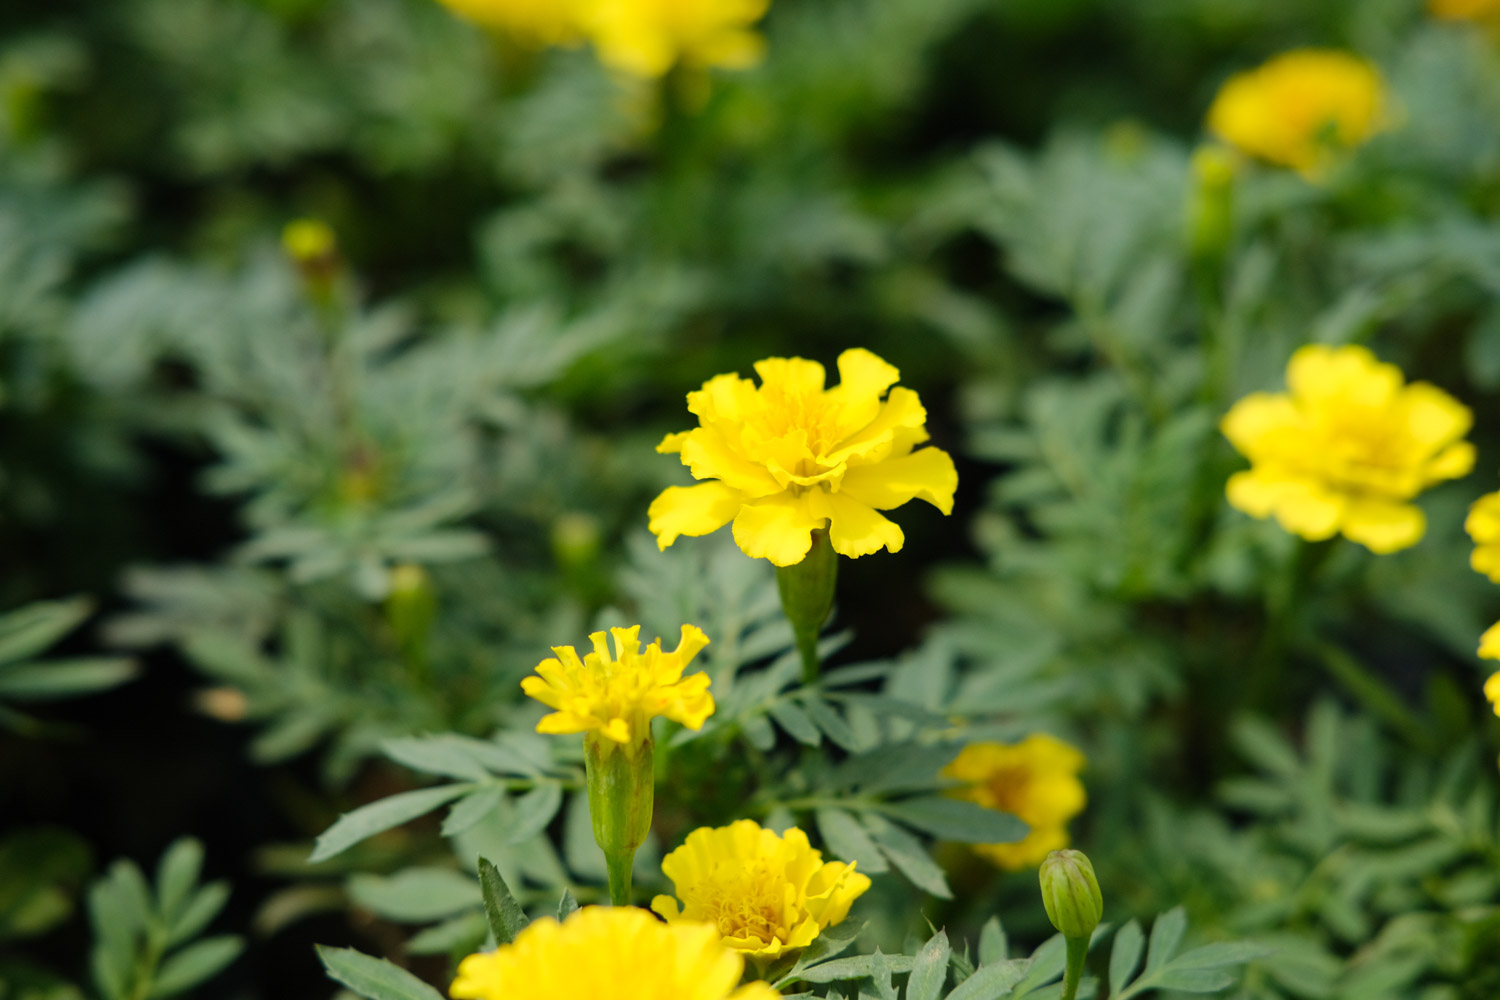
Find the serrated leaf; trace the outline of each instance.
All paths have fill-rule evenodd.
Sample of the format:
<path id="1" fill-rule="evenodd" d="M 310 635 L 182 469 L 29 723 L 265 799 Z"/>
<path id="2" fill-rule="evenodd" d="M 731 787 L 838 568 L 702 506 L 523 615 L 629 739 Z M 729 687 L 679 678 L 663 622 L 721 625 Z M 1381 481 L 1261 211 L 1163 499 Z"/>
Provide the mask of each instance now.
<path id="1" fill-rule="evenodd" d="M 1140 962 L 1145 940 L 1140 924 L 1137 920 L 1131 920 L 1117 932 L 1113 945 L 1109 966 L 1109 991 L 1111 996 L 1119 994 L 1129 982 Z"/>
<path id="2" fill-rule="evenodd" d="M 364 806 L 344 815 L 319 837 L 307 862 L 314 864 L 329 859 L 361 841 L 423 815 L 454 799 L 472 792 L 475 786 L 468 784 L 454 784 L 401 793 Z"/>
<path id="3" fill-rule="evenodd" d="M 508 843 L 512 845 L 521 843 L 542 832 L 552 820 L 562 805 L 563 795 L 561 787 L 554 783 L 546 783 L 537 786 L 514 802 L 513 826 L 508 837 Z"/>
<path id="4" fill-rule="evenodd" d="M 352 949 L 330 947 L 319 945 L 315 947 L 329 977 L 368 1000 L 443 1000 L 441 994 L 408 972 L 383 959 L 374 958 Z"/>
<path id="5" fill-rule="evenodd" d="M 981 806 L 974 802 L 938 796 L 923 796 L 882 804 L 878 810 L 884 814 L 941 839 L 971 843 L 1008 843 L 1020 840 L 1029 832 L 1029 827 L 1016 816 Z"/>
<path id="6" fill-rule="evenodd" d="M 797 978 L 806 982 L 819 984 L 863 978 L 871 974 L 871 956 L 858 956 L 849 958 L 837 959 L 804 968 L 797 973 Z M 884 956 L 887 967 L 892 974 L 897 974 L 910 971 L 913 965 L 913 959 L 906 956 Z"/>
<path id="7" fill-rule="evenodd" d="M 510 944 L 517 934 L 528 925 L 529 920 L 495 866 L 485 858 L 479 858 L 478 869 L 485 913 L 492 932 L 498 944 Z"/>
<path id="8" fill-rule="evenodd" d="M 881 873 L 889 870 L 886 862 L 875 843 L 850 813 L 840 809 L 825 808 L 816 810 L 815 817 L 818 828 L 829 851 L 836 857 L 845 861 L 856 862 L 859 870 L 869 874 Z"/>
<path id="9" fill-rule="evenodd" d="M 153 981 L 148 996 L 154 1000 L 163 1000 L 201 984 L 227 967 L 243 950 L 243 939 L 233 935 L 225 935 L 206 939 L 195 943 L 168 958 L 163 964 Z"/>
<path id="10" fill-rule="evenodd" d="M 950 946 L 945 931 L 939 930 L 924 946 L 915 958 L 907 985 L 906 1000 L 938 1000 L 946 983 Z"/>
<path id="11" fill-rule="evenodd" d="M 1025 959 L 1000 961 L 982 966 L 947 996 L 946 1000 L 993 1000 L 1008 995 L 1016 985 L 1026 978 L 1031 962 Z"/>
<path id="12" fill-rule="evenodd" d="M 1175 955 L 1187 926 L 1186 908 L 1179 906 L 1158 917 L 1151 931 L 1148 954 L 1144 974 L 1148 976 L 1165 965 Z"/>

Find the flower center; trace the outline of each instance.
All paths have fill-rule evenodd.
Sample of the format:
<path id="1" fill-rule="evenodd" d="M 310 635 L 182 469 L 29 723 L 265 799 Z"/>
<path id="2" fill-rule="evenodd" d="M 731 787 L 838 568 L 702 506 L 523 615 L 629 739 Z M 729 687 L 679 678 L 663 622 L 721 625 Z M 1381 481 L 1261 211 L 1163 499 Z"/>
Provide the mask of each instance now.
<path id="1" fill-rule="evenodd" d="M 704 890 L 701 901 L 704 921 L 713 923 L 723 937 L 757 940 L 765 944 L 786 939 L 788 931 L 782 924 L 782 900 L 780 890 L 784 885 L 784 881 L 771 875 L 763 862 L 735 876 L 724 877 L 722 869 L 716 871 Z"/>

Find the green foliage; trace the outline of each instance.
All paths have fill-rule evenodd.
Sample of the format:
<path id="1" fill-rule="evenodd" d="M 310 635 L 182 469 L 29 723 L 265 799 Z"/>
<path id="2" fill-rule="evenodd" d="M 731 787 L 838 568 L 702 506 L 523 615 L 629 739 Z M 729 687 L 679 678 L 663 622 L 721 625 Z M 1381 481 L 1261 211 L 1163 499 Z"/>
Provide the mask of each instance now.
<path id="1" fill-rule="evenodd" d="M 34 658 L 75 628 L 88 617 L 92 609 L 86 598 L 68 601 L 40 602 L 0 616 L 0 728 L 34 733 L 43 727 L 39 721 L 8 706 L 5 701 L 25 703 L 70 698 L 112 688 L 132 678 L 137 670 L 129 659 L 101 656 L 40 660 Z"/>

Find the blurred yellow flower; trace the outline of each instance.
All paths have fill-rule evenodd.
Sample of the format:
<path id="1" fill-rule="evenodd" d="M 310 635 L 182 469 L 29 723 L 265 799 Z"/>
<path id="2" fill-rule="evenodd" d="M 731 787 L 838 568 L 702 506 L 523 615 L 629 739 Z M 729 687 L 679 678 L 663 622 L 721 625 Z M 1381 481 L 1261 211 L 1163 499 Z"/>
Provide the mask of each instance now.
<path id="1" fill-rule="evenodd" d="M 682 902 L 667 895 L 657 896 L 651 907 L 673 926 L 694 923 L 713 925 L 727 946 L 755 957 L 770 958 L 810 944 L 823 929 L 846 918 L 853 901 L 870 887 L 870 879 L 842 861 L 825 863 L 800 829 L 790 828 L 782 837 L 751 820 L 741 820 L 727 827 L 695 829 L 681 846 L 663 859 L 662 868 Z"/>
<path id="2" fill-rule="evenodd" d="M 1466 20 L 1471 21 L 1500 20 L 1500 0 L 1430 0 L 1429 8 L 1435 17 L 1447 20 Z"/>
<path id="3" fill-rule="evenodd" d="M 975 850 L 1004 869 L 1017 870 L 1039 866 L 1050 852 L 1068 846 L 1067 822 L 1084 808 L 1087 800 L 1084 786 L 1077 776 L 1086 764 L 1083 754 L 1071 745 L 1046 734 L 1034 734 L 1015 745 L 993 742 L 969 744 L 942 772 L 943 776 L 966 784 L 951 793 L 990 808 L 1015 815 L 1032 827 L 1027 836 L 1017 843 L 975 845 Z"/>
<path id="4" fill-rule="evenodd" d="M 879 513 L 920 497 L 949 514 L 958 477 L 951 457 L 939 448 L 912 449 L 927 440 L 926 413 L 916 392 L 897 386 L 899 371 L 866 349 L 850 349 L 837 359 L 841 384 L 826 390 L 824 366 L 801 358 L 771 358 L 755 363 L 761 386 L 733 374 L 719 375 L 688 395 L 688 409 L 700 418 L 699 428 L 666 436 L 657 451 L 678 454 L 696 479 L 712 481 L 693 487 L 669 487 L 649 508 L 650 526 L 663 550 L 681 535 L 702 536 L 732 521 L 735 540 L 746 554 L 784 567 L 799 563 L 809 552 L 812 531 L 828 525 L 833 549 L 851 559 L 883 549 L 898 552 L 905 542 L 902 529 Z"/>
<path id="5" fill-rule="evenodd" d="M 1471 565 L 1474 570 L 1489 577 L 1492 582 L 1500 583 L 1500 492 L 1493 492 L 1482 497 L 1472 505 L 1465 523 L 1465 528 L 1476 546 L 1471 555 Z"/>
<path id="6" fill-rule="evenodd" d="M 1286 530 L 1313 542 L 1341 534 L 1379 554 L 1411 547 L 1424 536 L 1426 523 L 1423 512 L 1410 502 L 1431 484 L 1467 475 L 1475 461 L 1475 448 L 1463 439 L 1472 424 L 1471 411 L 1443 391 L 1426 383 L 1405 384 L 1400 369 L 1380 362 L 1364 347 L 1309 345 L 1297 350 L 1287 368 L 1288 393 L 1255 393 L 1238 402 L 1223 419 L 1221 429 L 1235 447 L 1251 461 L 1252 467 L 1231 477 L 1226 489 L 1230 505 L 1260 519 L 1274 515 Z"/>
<path id="7" fill-rule="evenodd" d="M 449 993 L 456 1000 L 577 1000 L 608 997 L 612 1000 L 776 1000 L 781 995 L 761 981 L 740 986 L 744 957 L 722 945 L 712 926 L 691 923 L 663 924 L 642 909 L 627 907 L 585 907 L 561 923 L 549 917 L 535 921 L 517 935 L 513 942 L 494 951 L 470 955 L 462 961 Z"/>
<path id="8" fill-rule="evenodd" d="M 1208 129 L 1230 144 L 1268 162 L 1312 174 L 1326 166 L 1338 153 L 1361 145 L 1384 126 L 1387 116 L 1386 89 L 1379 71 L 1369 62 L 1347 53 L 1334 50 L 1303 49 L 1285 53 L 1254 69 L 1234 76 L 1223 85 L 1208 114 Z"/>
<path id="9" fill-rule="evenodd" d="M 321 220 L 304 218 L 292 221 L 285 226 L 282 233 L 283 249 L 292 260 L 300 264 L 314 263 L 329 259 L 337 250 L 337 240 L 333 230 Z"/>
<path id="10" fill-rule="evenodd" d="M 579 33 L 578 12 L 579 0 L 438 0 L 453 12 L 470 21 L 501 32 L 523 45 L 540 47 L 577 40 Z"/>
<path id="11" fill-rule="evenodd" d="M 1500 673 L 1495 673 L 1489 677 L 1484 686 L 1484 692 L 1487 698 L 1492 704 L 1497 715 L 1500 715 Z"/>
<path id="12" fill-rule="evenodd" d="M 1500 622 L 1489 628 L 1481 637 L 1478 656 L 1485 659 L 1500 660 Z M 1487 683 L 1486 690 L 1487 695 L 1491 693 L 1491 688 Z M 1490 683 L 1495 683 L 1493 677 Z"/>
<path id="13" fill-rule="evenodd" d="M 698 68 L 741 69 L 757 64 L 763 56 L 764 42 L 751 27 L 765 14 L 770 0 L 580 0 L 580 20 L 605 65 L 644 78 L 660 78 L 677 64 Z"/>
<path id="14" fill-rule="evenodd" d="M 556 710 L 538 721 L 537 732 L 557 734 L 593 732 L 634 753 L 650 736 L 650 719 L 661 715 L 697 730 L 715 710 L 708 675 L 701 672 L 683 678 L 685 668 L 710 639 L 694 625 L 683 625 L 677 650 L 663 653 L 660 639 L 641 649 L 638 637 L 640 627 L 610 629 L 615 644 L 612 657 L 603 631 L 590 634 L 593 649 L 581 660 L 572 646 L 553 647 L 558 657 L 542 661 L 536 668 L 537 674 L 521 681 L 525 694 Z"/>

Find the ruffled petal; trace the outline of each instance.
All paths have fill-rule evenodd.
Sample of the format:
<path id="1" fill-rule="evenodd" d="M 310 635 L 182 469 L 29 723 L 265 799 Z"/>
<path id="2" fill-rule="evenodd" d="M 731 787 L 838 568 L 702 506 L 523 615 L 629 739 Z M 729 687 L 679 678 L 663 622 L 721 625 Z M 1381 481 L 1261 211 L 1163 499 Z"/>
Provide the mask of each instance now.
<path id="1" fill-rule="evenodd" d="M 763 387 L 796 396 L 809 395 L 823 392 L 827 372 L 822 364 L 798 357 L 788 358 L 769 358 L 756 362 L 754 367 L 761 380 Z"/>
<path id="2" fill-rule="evenodd" d="M 1273 450 L 1266 446 L 1273 443 L 1279 435 L 1298 432 L 1304 420 L 1292 399 L 1285 394 L 1254 393 L 1237 402 L 1221 421 L 1221 430 L 1238 451 L 1247 456 L 1253 457 Z"/>
<path id="3" fill-rule="evenodd" d="M 892 389 L 887 399 L 871 422 L 842 441 L 824 457 L 825 461 L 832 462 L 851 460 L 856 456 L 867 461 L 874 461 L 884 458 L 889 454 L 894 435 L 900 429 L 922 428 L 926 420 L 926 412 L 916 392 L 899 386 Z"/>
<path id="4" fill-rule="evenodd" d="M 1470 474 L 1476 461 L 1477 452 L 1473 444 L 1465 441 L 1453 444 L 1442 451 L 1423 470 L 1425 485 L 1451 479 L 1458 479 Z"/>
<path id="5" fill-rule="evenodd" d="M 1302 347 L 1291 357 L 1287 372 L 1287 383 L 1297 400 L 1323 405 L 1330 403 L 1378 410 L 1391 406 L 1402 391 L 1404 377 L 1397 366 L 1381 362 L 1368 349 L 1358 345 L 1333 346 L 1315 344 Z"/>
<path id="6" fill-rule="evenodd" d="M 732 521 L 746 500 L 740 492 L 720 482 L 709 482 L 691 487 L 669 487 L 654 500 L 648 510 L 649 528 L 657 537 L 659 548 L 663 550 L 673 544 L 680 535 L 700 536 L 712 533 Z"/>
<path id="7" fill-rule="evenodd" d="M 1343 519 L 1342 531 L 1345 536 L 1378 554 L 1388 554 L 1414 545 L 1424 536 L 1426 525 L 1425 514 L 1414 505 L 1364 499 L 1348 503 Z"/>
<path id="8" fill-rule="evenodd" d="M 823 491 L 814 491 L 799 497 L 788 494 L 779 494 L 752 501 L 742 506 L 734 519 L 733 531 L 736 542 L 745 553 L 753 558 L 766 558 L 778 566 L 795 565 L 805 557 L 811 546 L 811 531 L 823 526 L 824 516 L 813 509 L 809 499 L 821 495 Z"/>
<path id="9" fill-rule="evenodd" d="M 898 507 L 914 498 L 924 499 L 946 515 L 951 514 L 958 479 L 956 469 L 951 456 L 941 449 L 929 447 L 900 458 L 889 459 L 876 464 L 856 466 L 845 473 L 840 492 L 877 510 L 885 510 Z"/>

